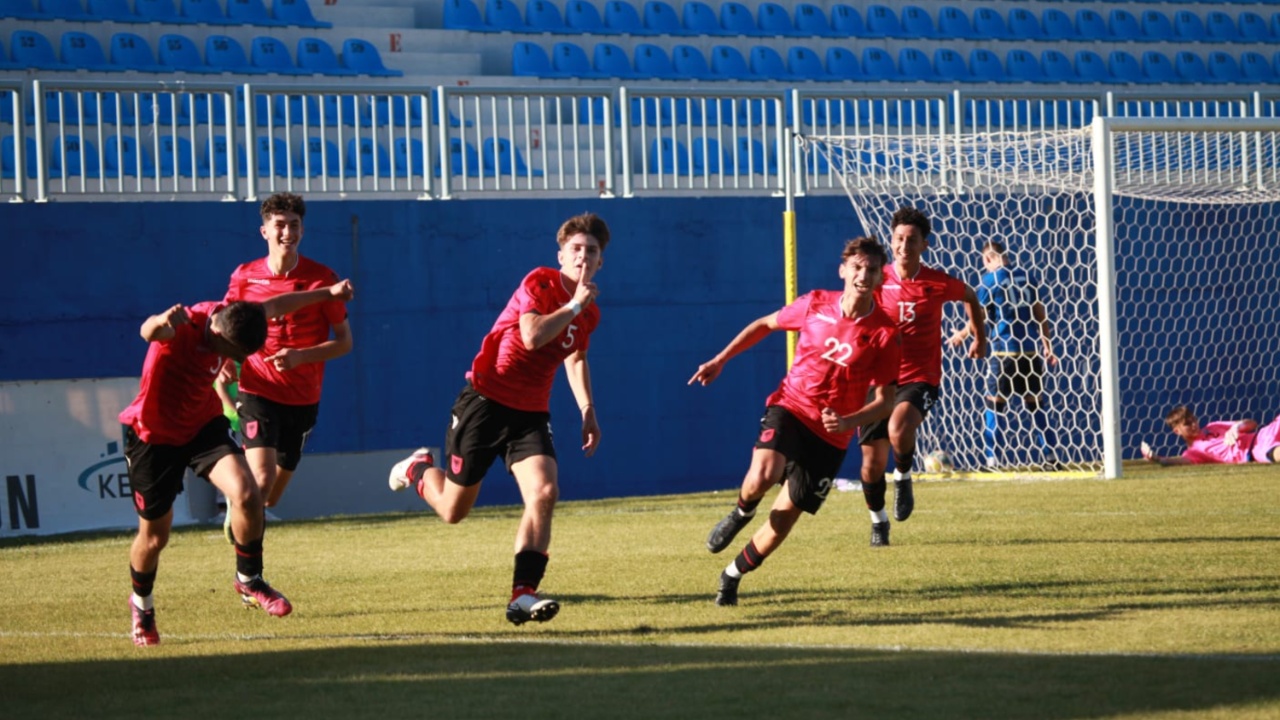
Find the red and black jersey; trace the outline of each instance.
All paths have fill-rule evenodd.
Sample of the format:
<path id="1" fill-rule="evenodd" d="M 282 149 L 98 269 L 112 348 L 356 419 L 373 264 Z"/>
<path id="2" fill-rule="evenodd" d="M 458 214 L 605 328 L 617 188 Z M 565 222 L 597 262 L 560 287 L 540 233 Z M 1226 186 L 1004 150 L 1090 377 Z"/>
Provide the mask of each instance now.
<path id="1" fill-rule="evenodd" d="M 941 271 L 921 266 L 914 277 L 903 279 L 898 276 L 896 267 L 891 264 L 884 268 L 885 281 L 876 294 L 878 302 L 888 315 L 896 322 L 901 333 L 902 349 L 902 365 L 897 379 L 899 386 L 920 381 L 937 387 L 941 381 L 942 319 L 945 302 L 963 300 L 967 286 L 961 281 Z"/>

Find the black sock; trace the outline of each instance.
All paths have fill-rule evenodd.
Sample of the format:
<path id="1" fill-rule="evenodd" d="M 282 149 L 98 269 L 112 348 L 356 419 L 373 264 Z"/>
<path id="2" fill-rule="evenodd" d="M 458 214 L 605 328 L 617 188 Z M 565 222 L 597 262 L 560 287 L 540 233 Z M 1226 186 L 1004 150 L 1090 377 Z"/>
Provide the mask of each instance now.
<path id="1" fill-rule="evenodd" d="M 513 575 L 513 598 L 526 591 L 536 591 L 544 576 L 549 559 L 547 554 L 534 550 L 525 550 L 515 554 L 515 567 Z"/>
<path id="2" fill-rule="evenodd" d="M 734 562 L 735 566 L 739 573 L 744 574 L 758 568 L 766 558 L 757 549 L 753 541 L 749 541 L 746 546 L 737 557 Z"/>
<path id="3" fill-rule="evenodd" d="M 878 512 L 883 510 L 885 506 L 886 484 L 882 477 L 879 481 L 872 483 L 862 482 L 862 489 L 868 510 L 874 512 Z"/>
<path id="4" fill-rule="evenodd" d="M 252 577 L 261 575 L 263 567 L 263 542 L 261 538 L 257 540 L 246 544 L 235 543 L 237 573 L 247 577 Z"/>
<path id="5" fill-rule="evenodd" d="M 737 507 L 739 514 L 745 517 L 753 515 L 755 511 L 762 499 L 750 500 L 744 500 L 740 495 L 737 501 Z"/>
<path id="6" fill-rule="evenodd" d="M 915 450 L 913 448 L 910 452 L 898 453 L 895 450 L 895 465 L 897 470 L 903 474 L 910 474 L 914 465 Z"/>
<path id="7" fill-rule="evenodd" d="M 130 572 L 133 592 L 140 597 L 144 598 L 152 595 L 157 574 L 157 570 L 147 573 L 139 572 L 130 565 Z"/>

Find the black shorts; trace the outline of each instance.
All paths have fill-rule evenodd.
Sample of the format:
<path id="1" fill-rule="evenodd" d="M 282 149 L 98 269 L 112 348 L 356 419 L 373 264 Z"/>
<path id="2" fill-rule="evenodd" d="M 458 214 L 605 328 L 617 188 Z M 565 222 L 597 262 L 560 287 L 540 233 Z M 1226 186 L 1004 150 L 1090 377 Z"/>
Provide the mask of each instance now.
<path id="1" fill-rule="evenodd" d="M 125 444 L 125 455 L 128 467 L 130 489 L 138 516 L 148 520 L 158 520 L 170 512 L 177 495 L 184 489 L 183 478 L 185 470 L 188 466 L 199 476 L 206 479 L 213 468 L 223 457 L 243 453 L 232 433 L 229 421 L 225 416 L 219 415 L 204 426 L 190 442 L 180 446 L 148 443 L 141 440 L 130 426 L 124 426 Z"/>
<path id="2" fill-rule="evenodd" d="M 1039 354 L 1025 353 L 1026 354 L 992 356 L 988 360 L 989 369 L 987 395 L 1005 399 L 1011 396 L 1038 396 L 1042 393 L 1043 362 Z"/>
<path id="3" fill-rule="evenodd" d="M 805 512 L 815 514 L 822 505 L 844 460 L 847 451 L 830 444 L 807 427 L 789 411 L 779 406 L 769 406 L 761 420 L 761 429 L 754 448 L 775 450 L 788 458 L 784 470 L 784 480 L 792 503 Z"/>
<path id="4" fill-rule="evenodd" d="M 241 392 L 236 402 L 237 411 L 240 417 L 242 442 L 245 448 L 274 448 L 277 452 L 277 466 L 289 471 L 296 470 L 300 462 L 304 445 L 318 418 L 318 404 L 304 405 L 286 405 L 251 393 Z"/>
<path id="5" fill-rule="evenodd" d="M 894 408 L 903 403 L 908 403 L 915 407 L 923 417 L 927 417 L 929 411 L 937 402 L 939 395 L 939 386 L 921 382 L 914 382 L 899 386 L 895 395 Z M 873 441 L 888 439 L 888 429 L 891 416 L 863 426 L 860 432 L 860 444 L 868 444 Z"/>
<path id="6" fill-rule="evenodd" d="M 532 412 L 513 409 L 484 397 L 469 384 L 460 392 L 451 413 L 451 423 L 446 433 L 443 466 L 447 478 L 460 485 L 469 487 L 480 483 L 495 459 L 502 453 L 508 472 L 515 462 L 534 456 L 556 457 L 551 429 L 549 412 Z"/>

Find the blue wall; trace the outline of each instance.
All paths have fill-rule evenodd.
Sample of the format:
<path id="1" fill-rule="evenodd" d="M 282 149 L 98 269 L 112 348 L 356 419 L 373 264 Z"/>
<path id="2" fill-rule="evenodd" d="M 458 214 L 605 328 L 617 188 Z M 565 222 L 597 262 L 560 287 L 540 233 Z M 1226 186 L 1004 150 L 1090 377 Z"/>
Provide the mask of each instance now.
<path id="1" fill-rule="evenodd" d="M 688 378 L 750 320 L 777 309 L 783 302 L 782 200 L 751 199 L 571 200 L 421 202 L 405 201 L 311 202 L 306 219 L 303 253 L 354 279 L 359 296 L 349 305 L 356 351 L 329 364 L 320 420 L 307 449 L 317 452 L 353 452 L 442 443 L 451 405 L 481 339 L 526 271 L 537 265 L 555 265 L 555 231 L 564 218 L 590 209 L 608 220 L 613 235 L 600 276 L 602 323 L 592 338 L 590 360 L 604 442 L 589 461 L 579 452 L 579 416 L 562 375 L 553 394 L 552 411 L 566 499 L 668 493 L 736 486 L 745 472 L 764 398 L 778 383 L 786 364 L 781 334 L 733 361 L 719 380 L 708 388 L 686 386 Z M 239 263 L 266 254 L 254 203 L 196 203 L 65 203 L 6 205 L 0 212 L 10 249 L 0 279 L 0 380 L 112 377 L 138 375 L 147 346 L 136 334 L 144 317 L 174 304 L 221 298 L 230 272 Z M 836 272 L 843 241 L 859 232 L 846 198 L 808 198 L 799 209 L 801 238 L 800 288 L 839 287 Z M 491 471 L 482 502 L 517 502 L 514 485 Z M 845 475 L 856 474 L 855 451 L 847 461 Z"/>

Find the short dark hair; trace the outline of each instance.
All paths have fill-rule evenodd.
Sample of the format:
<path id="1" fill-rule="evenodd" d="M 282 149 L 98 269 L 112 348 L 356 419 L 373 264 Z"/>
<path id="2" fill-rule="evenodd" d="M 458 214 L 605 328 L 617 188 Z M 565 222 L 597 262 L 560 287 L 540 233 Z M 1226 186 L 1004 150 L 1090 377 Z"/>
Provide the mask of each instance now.
<path id="1" fill-rule="evenodd" d="M 927 239 L 933 230 L 930 221 L 924 212 L 912 207 L 902 207 L 893 214 L 891 221 L 891 230 L 900 225 L 912 225 L 921 231 L 923 237 Z"/>
<path id="2" fill-rule="evenodd" d="M 577 234 L 587 234 L 596 238 L 602 251 L 608 243 L 610 238 L 610 231 L 605 221 L 593 213 L 588 212 L 570 218 L 563 223 L 557 234 L 557 243 L 562 246 L 572 237 Z"/>
<path id="3" fill-rule="evenodd" d="M 264 308 L 261 303 L 248 301 L 236 301 L 227 305 L 217 312 L 214 319 L 218 332 L 224 339 L 250 354 L 256 353 L 266 342 L 268 326 Z"/>
<path id="4" fill-rule="evenodd" d="M 883 245 L 873 236 L 863 236 L 848 240 L 841 255 L 842 262 L 847 260 L 852 256 L 860 254 L 870 259 L 878 260 L 881 268 L 888 264 L 888 255 Z"/>
<path id="5" fill-rule="evenodd" d="M 1165 424 L 1171 428 L 1181 424 L 1195 417 L 1189 406 L 1185 405 L 1177 405 L 1168 412 L 1165 417 Z"/>
<path id="6" fill-rule="evenodd" d="M 305 217 L 306 209 L 305 202 L 301 196 L 293 193 L 281 192 L 270 196 L 260 205 L 260 215 L 264 223 L 273 215 L 285 213 L 295 213 L 301 218 Z"/>

